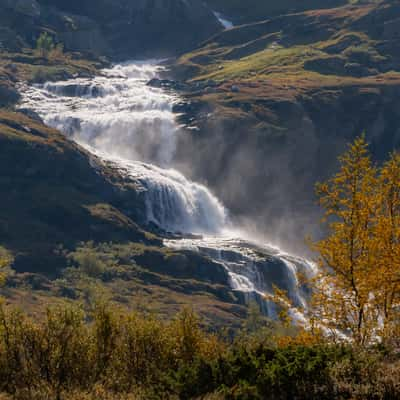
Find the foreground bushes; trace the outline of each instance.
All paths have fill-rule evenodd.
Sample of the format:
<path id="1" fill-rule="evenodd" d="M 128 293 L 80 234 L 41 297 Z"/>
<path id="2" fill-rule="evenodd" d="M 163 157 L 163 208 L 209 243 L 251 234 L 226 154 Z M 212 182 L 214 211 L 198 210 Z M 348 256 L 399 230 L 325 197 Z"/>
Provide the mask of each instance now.
<path id="1" fill-rule="evenodd" d="M 49 310 L 44 321 L 34 322 L 18 311 L 0 308 L 0 388 L 6 399 L 117 399 L 189 399 L 193 398 L 220 399 L 400 399 L 400 360 L 386 351 L 375 349 L 368 354 L 346 347 L 323 344 L 310 346 L 299 345 L 273 346 L 257 335 L 257 339 L 246 337 L 229 344 L 213 335 L 200 330 L 195 314 L 185 311 L 169 322 L 160 321 L 150 316 L 141 316 L 99 306 L 90 317 L 75 309 Z"/>

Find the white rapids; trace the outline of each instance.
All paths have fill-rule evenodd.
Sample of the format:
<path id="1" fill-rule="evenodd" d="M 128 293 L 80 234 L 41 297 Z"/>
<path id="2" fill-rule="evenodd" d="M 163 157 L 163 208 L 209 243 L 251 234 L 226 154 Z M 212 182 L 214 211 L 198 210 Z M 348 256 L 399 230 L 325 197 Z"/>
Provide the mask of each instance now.
<path id="1" fill-rule="evenodd" d="M 157 76 L 161 68 L 154 62 L 133 62 L 118 65 L 103 71 L 101 75 L 93 78 L 77 78 L 66 81 L 32 86 L 23 85 L 20 90 L 22 95 L 21 108 L 30 109 L 38 113 L 45 123 L 60 130 L 105 162 L 110 163 L 124 175 L 138 182 L 145 194 L 147 221 L 166 231 L 193 237 L 164 241 L 167 246 L 199 252 L 222 265 L 226 270 L 232 289 L 241 293 L 245 301 L 256 300 L 261 304 L 265 313 L 272 317 L 276 317 L 276 309 L 272 300 L 274 285 L 285 290 L 296 309 L 306 310 L 309 291 L 299 279 L 300 275 L 311 276 L 316 273 L 314 265 L 306 260 L 285 253 L 273 246 L 254 243 L 232 227 L 226 209 L 207 187 L 189 180 L 173 167 L 174 158 L 179 129 L 172 109 L 175 102 L 180 101 L 174 93 L 151 87 L 145 83 Z M 301 313 L 293 313 L 297 320 L 302 321 Z"/>

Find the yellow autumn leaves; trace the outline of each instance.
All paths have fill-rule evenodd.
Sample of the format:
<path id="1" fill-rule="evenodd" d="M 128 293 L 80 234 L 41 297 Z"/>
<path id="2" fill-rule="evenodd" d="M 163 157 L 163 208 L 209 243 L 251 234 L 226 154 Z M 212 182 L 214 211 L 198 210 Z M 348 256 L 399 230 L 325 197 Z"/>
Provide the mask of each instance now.
<path id="1" fill-rule="evenodd" d="M 339 332 L 344 333 L 358 344 L 366 344 L 379 340 L 395 340 L 400 326 L 400 154 L 394 153 L 382 166 L 375 166 L 372 162 L 365 138 L 357 138 L 340 159 L 340 168 L 337 174 L 326 182 L 317 185 L 317 195 L 325 212 L 324 221 L 326 236 L 312 246 L 319 254 L 320 273 L 316 279 L 312 308 L 313 320 L 317 321 L 334 335 Z"/>
<path id="2" fill-rule="evenodd" d="M 0 246 L 0 284 L 4 283 L 5 278 L 5 274 L 2 270 L 12 264 L 13 260 L 13 257 L 11 253 L 3 247 Z"/>

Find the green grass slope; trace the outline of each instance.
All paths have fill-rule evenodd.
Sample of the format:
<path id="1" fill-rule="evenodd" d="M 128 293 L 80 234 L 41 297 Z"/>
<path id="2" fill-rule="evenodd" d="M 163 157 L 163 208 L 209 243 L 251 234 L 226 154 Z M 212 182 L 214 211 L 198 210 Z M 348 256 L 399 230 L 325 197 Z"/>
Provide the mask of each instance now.
<path id="1" fill-rule="evenodd" d="M 307 10 L 314 9 L 329 8 L 341 5 L 346 4 L 347 0 L 306 0 L 302 1 L 292 0 L 275 1 L 269 0 L 251 0 L 244 2 L 241 0 L 206 0 L 207 4 L 213 9 L 223 13 L 228 16 L 233 18 L 239 22 L 247 22 L 265 19 L 274 15 L 285 14 Z"/>

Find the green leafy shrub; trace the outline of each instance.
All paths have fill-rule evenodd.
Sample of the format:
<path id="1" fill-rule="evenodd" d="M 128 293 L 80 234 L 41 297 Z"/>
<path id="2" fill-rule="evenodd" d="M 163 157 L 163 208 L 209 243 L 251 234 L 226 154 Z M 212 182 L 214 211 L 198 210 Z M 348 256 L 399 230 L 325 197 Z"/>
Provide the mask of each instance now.
<path id="1" fill-rule="evenodd" d="M 107 262 L 109 261 L 104 255 L 97 251 L 93 244 L 94 243 L 88 243 L 77 248 L 76 251 L 70 254 L 69 257 L 75 265 L 77 265 L 81 272 L 91 277 L 100 277 L 106 270 L 109 263 Z"/>
<path id="2" fill-rule="evenodd" d="M 36 49 L 41 57 L 47 58 L 50 53 L 55 47 L 54 39 L 46 32 L 43 32 L 39 37 L 36 42 Z"/>

